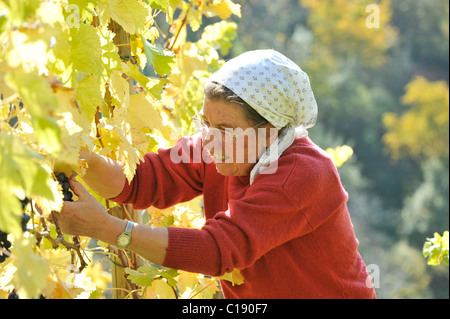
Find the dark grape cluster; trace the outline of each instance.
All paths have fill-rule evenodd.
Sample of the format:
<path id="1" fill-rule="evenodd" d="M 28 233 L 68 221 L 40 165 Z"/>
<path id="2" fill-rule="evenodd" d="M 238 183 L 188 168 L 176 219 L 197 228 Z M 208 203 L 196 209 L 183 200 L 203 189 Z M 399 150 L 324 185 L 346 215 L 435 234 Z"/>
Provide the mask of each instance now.
<path id="1" fill-rule="evenodd" d="M 65 173 L 60 173 L 56 175 L 58 181 L 62 187 L 63 191 L 63 200 L 66 201 L 73 201 L 73 194 L 70 188 L 69 180 Z"/>
<path id="2" fill-rule="evenodd" d="M 19 297 L 16 292 L 16 289 L 15 289 L 8 295 L 8 299 L 19 299 Z"/>
<path id="3" fill-rule="evenodd" d="M 10 253 L 11 242 L 7 240 L 7 236 L 8 234 L 0 230 L 0 263 L 4 262 Z M 30 216 L 24 213 L 21 217 L 21 226 L 24 233 L 27 229 L 27 224 L 30 219 Z M 20 201 L 22 205 L 22 210 L 25 210 L 25 208 L 30 201 L 30 200 L 27 196 L 25 199 L 21 200 Z"/>
<path id="4" fill-rule="evenodd" d="M 13 292 L 12 290 L 8 296 L 8 299 L 20 299 L 17 293 L 16 289 L 13 290 Z M 47 299 L 41 294 L 39 298 L 40 299 Z"/>
<path id="5" fill-rule="evenodd" d="M 7 239 L 7 233 L 0 231 L 0 263 L 4 262 L 8 256 L 8 255 L 4 253 L 5 250 L 8 254 L 10 253 L 9 249 L 11 246 L 11 241 L 10 243 Z"/>
<path id="6" fill-rule="evenodd" d="M 24 232 L 27 231 L 27 224 L 31 217 L 28 215 L 24 213 L 23 214 L 21 217 L 21 225 L 22 229 Z M 24 198 L 26 199 L 20 200 L 22 205 L 22 209 L 24 212 L 25 208 L 30 201 L 31 200 L 27 197 Z"/>

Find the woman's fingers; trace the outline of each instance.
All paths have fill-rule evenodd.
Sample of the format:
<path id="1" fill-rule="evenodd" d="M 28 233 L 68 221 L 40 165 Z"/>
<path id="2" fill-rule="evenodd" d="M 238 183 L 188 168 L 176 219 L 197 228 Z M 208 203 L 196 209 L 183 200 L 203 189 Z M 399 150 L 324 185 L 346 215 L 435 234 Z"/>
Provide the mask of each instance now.
<path id="1" fill-rule="evenodd" d="M 92 196 L 82 184 L 74 178 L 73 174 L 69 179 L 69 183 L 71 187 L 72 192 L 73 191 L 75 195 L 77 195 L 80 200 L 84 200 L 91 196 Z"/>

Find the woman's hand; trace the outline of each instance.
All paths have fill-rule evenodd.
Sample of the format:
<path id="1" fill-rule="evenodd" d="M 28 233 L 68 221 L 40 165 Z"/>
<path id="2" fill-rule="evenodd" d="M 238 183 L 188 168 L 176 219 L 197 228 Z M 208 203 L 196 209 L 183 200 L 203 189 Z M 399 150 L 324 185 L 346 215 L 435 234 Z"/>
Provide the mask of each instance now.
<path id="1" fill-rule="evenodd" d="M 60 214 L 56 213 L 52 215 L 56 218 L 61 229 L 64 233 L 74 235 L 80 235 L 98 239 L 106 243 L 116 245 L 118 235 L 125 230 L 126 222 L 116 217 L 109 215 L 103 205 L 92 196 L 81 183 L 77 181 L 71 175 L 69 182 L 72 190 L 79 197 L 78 201 L 72 202 L 65 201 Z M 135 224 L 132 233 L 132 237 L 131 244 L 126 248 L 135 252 L 154 263 L 162 265 L 165 258 L 166 252 L 168 245 L 168 228 L 155 228 L 139 224 Z"/>
<path id="2" fill-rule="evenodd" d="M 86 189 L 82 184 L 74 179 L 74 175 L 69 178 L 69 183 L 73 192 L 77 195 L 79 199 L 73 202 L 65 201 L 60 214 L 55 214 L 60 227 L 64 233 L 74 235 L 79 235 L 97 238 L 101 237 L 101 232 L 107 228 L 107 225 L 111 217 L 107 212 L 103 205 L 94 198 Z"/>

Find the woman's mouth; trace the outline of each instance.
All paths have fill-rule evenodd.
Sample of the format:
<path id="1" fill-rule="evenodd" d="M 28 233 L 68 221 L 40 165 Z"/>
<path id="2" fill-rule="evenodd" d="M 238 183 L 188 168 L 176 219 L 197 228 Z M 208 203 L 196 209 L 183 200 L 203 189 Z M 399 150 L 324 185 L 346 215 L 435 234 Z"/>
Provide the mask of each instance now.
<path id="1" fill-rule="evenodd" d="M 213 158 L 216 164 L 217 163 L 222 163 L 226 161 L 229 157 L 229 156 L 218 154 L 211 154 L 211 155 Z"/>

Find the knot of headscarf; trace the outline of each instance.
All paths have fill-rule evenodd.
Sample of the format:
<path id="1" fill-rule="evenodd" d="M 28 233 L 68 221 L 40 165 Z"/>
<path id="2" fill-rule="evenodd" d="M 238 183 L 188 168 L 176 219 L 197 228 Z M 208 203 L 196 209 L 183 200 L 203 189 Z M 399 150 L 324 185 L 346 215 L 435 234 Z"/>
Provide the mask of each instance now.
<path id="1" fill-rule="evenodd" d="M 258 174 L 268 174 L 273 173 L 278 159 L 281 155 L 293 142 L 296 137 L 302 138 L 308 136 L 307 129 L 315 125 L 318 109 L 310 83 L 308 75 L 289 59 L 275 50 L 257 50 L 244 53 L 226 62 L 221 69 L 212 75 L 209 80 L 222 84 L 240 97 L 270 123 L 280 131 L 278 137 L 266 150 L 261 156 L 250 173 L 250 184 Z"/>

